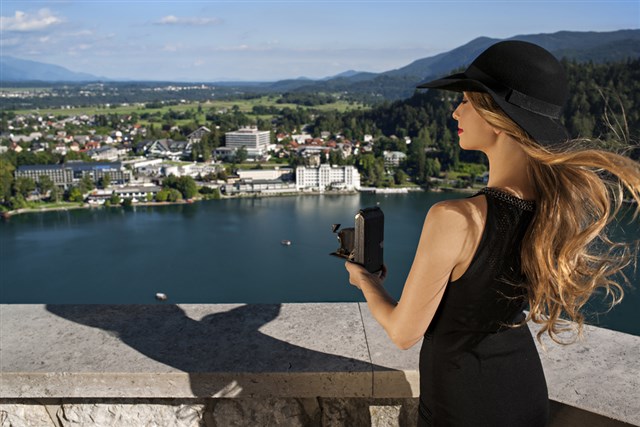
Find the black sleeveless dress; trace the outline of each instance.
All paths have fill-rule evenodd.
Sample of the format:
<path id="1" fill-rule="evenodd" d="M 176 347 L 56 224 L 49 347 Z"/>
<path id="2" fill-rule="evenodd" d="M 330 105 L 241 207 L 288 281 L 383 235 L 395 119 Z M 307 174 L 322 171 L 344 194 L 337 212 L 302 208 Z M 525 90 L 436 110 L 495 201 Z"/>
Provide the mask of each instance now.
<path id="1" fill-rule="evenodd" d="M 481 240 L 471 263 L 462 277 L 448 284 L 438 309 L 424 337 L 420 355 L 420 381 L 419 426 L 444 426 L 537 427 L 546 425 L 548 414 L 548 394 L 542 366 L 531 334 L 527 326 L 513 327 L 524 319 L 523 311 L 527 304 L 527 293 L 520 267 L 520 249 L 522 240 L 535 212 L 535 204 L 493 188 L 486 188 L 481 191 L 487 198 L 487 218 Z"/>

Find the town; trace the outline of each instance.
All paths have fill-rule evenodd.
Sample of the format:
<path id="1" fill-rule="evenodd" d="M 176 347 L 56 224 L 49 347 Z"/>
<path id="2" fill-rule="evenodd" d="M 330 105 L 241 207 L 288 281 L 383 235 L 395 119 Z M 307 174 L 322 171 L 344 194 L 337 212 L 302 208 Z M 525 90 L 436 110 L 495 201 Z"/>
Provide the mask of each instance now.
<path id="1" fill-rule="evenodd" d="M 191 201 L 195 199 L 241 196 L 263 196 L 306 193 L 369 191 L 406 191 L 419 188 L 401 168 L 407 161 L 406 150 L 384 150 L 379 157 L 374 156 L 375 138 L 366 133 L 360 141 L 326 131 L 314 136 L 303 129 L 298 133 L 279 132 L 275 129 L 261 130 L 255 125 L 244 125 L 222 133 L 221 126 L 213 124 L 185 127 L 189 131 L 186 135 L 179 125 L 163 126 L 167 131 L 162 135 L 151 125 L 141 124 L 138 117 L 130 115 L 108 120 L 102 115 L 41 115 L 33 114 L 3 114 L 0 155 L 5 210 L 14 211 L 31 207 L 52 207 L 67 203 L 80 203 L 85 205 L 129 205 L 139 203 Z M 409 146 L 412 138 L 392 136 L 398 146 Z"/>

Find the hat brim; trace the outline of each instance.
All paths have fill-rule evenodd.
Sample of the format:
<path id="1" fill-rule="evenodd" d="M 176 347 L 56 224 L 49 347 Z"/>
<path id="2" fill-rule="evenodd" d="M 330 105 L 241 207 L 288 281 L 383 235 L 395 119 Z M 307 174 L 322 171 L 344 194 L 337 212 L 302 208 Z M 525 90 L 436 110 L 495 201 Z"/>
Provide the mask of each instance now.
<path id="1" fill-rule="evenodd" d="M 488 93 L 507 115 L 538 143 L 545 146 L 554 145 L 565 141 L 569 138 L 565 127 L 558 121 L 552 118 L 535 113 L 510 103 L 504 99 L 504 94 L 500 94 L 480 81 L 469 78 L 465 73 L 457 73 L 447 77 L 419 84 L 416 88 L 424 88 L 448 90 L 458 92 L 483 92 Z"/>

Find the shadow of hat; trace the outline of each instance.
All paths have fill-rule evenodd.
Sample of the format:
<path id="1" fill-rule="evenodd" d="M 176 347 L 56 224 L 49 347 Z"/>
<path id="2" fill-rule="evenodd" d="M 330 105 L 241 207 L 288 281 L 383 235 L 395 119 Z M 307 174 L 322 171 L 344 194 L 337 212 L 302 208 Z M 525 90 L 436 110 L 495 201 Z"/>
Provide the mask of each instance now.
<path id="1" fill-rule="evenodd" d="M 455 74 L 439 79 L 420 84 L 416 88 L 434 88 L 454 91 L 483 92 L 488 93 L 509 117 L 541 145 L 550 146 L 566 141 L 568 137 L 566 130 L 559 120 L 568 97 L 568 86 L 564 70 L 560 63 L 551 53 L 539 46 L 528 42 L 511 40 L 496 43 L 488 48 L 477 57 L 464 72 Z"/>

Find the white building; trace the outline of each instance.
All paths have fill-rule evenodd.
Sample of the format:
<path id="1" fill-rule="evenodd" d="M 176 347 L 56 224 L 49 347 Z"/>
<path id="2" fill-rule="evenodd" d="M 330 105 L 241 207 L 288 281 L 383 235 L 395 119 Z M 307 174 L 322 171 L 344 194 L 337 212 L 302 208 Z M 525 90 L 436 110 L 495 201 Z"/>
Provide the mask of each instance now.
<path id="1" fill-rule="evenodd" d="M 360 188 L 360 174 L 354 166 L 330 166 L 325 163 L 316 168 L 312 168 L 304 166 L 297 167 L 296 172 L 296 187 L 300 190 L 308 190 L 323 191 L 329 189 L 333 189 L 356 190 Z"/>
<path id="2" fill-rule="evenodd" d="M 222 192 L 226 195 L 249 194 L 263 194 L 267 195 L 290 194 L 295 193 L 298 191 L 295 184 L 291 182 L 287 182 L 278 179 L 274 180 L 240 180 L 234 183 L 228 183 L 222 186 Z"/>
<path id="3" fill-rule="evenodd" d="M 104 204 L 106 200 L 110 199 L 114 192 L 119 198 L 119 202 L 122 203 L 125 198 L 131 198 L 133 203 L 143 202 L 148 200 L 149 195 L 153 198 L 163 188 L 159 186 L 140 186 L 138 187 L 124 187 L 104 189 L 95 189 L 89 194 L 87 199 L 88 203 L 98 205 Z"/>
<path id="4" fill-rule="evenodd" d="M 237 173 L 240 179 L 249 180 L 276 180 L 286 178 L 293 175 L 293 170 L 290 168 L 277 168 L 272 169 L 260 169 L 242 170 L 238 170 Z"/>
<path id="5" fill-rule="evenodd" d="M 225 133 L 225 146 L 232 149 L 236 150 L 244 146 L 247 151 L 248 157 L 256 158 L 262 156 L 267 152 L 270 141 L 270 131 L 259 131 L 256 127 L 243 127 L 236 131 Z"/>
<path id="6" fill-rule="evenodd" d="M 385 166 L 390 167 L 398 167 L 401 163 L 407 159 L 407 155 L 405 153 L 398 151 L 383 151 L 384 162 Z"/>

